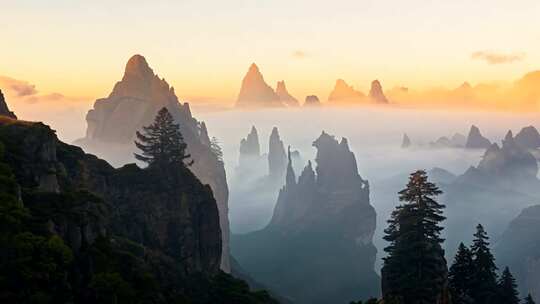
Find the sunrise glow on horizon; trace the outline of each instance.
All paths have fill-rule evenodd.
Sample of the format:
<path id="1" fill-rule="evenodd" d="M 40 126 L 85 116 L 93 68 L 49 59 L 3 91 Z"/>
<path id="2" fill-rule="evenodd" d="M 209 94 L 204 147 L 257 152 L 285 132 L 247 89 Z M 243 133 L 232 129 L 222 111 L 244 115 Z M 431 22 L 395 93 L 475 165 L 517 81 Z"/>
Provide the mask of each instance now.
<path id="1" fill-rule="evenodd" d="M 42 92 L 58 92 L 68 96 L 97 98 L 108 94 L 114 82 L 121 78 L 125 63 L 131 55 L 139 53 L 145 56 L 154 70 L 174 86 L 179 96 L 235 100 L 241 79 L 253 61 L 258 64 L 267 82 L 274 87 L 278 80 L 285 80 L 291 94 L 299 96 L 314 94 L 326 98 L 336 79 L 341 78 L 360 90 L 367 91 L 372 79 L 380 79 L 385 89 L 401 86 L 418 89 L 434 87 L 456 87 L 466 81 L 472 84 L 515 81 L 527 73 L 540 68 L 540 44 L 538 36 L 540 5 L 537 1 L 458 1 L 434 3 L 419 0 L 403 2 L 384 1 L 234 1 L 113 1 L 80 1 L 25 1 L 3 3 L 0 31 L 4 46 L 0 60 L 0 75 L 31 82 Z"/>

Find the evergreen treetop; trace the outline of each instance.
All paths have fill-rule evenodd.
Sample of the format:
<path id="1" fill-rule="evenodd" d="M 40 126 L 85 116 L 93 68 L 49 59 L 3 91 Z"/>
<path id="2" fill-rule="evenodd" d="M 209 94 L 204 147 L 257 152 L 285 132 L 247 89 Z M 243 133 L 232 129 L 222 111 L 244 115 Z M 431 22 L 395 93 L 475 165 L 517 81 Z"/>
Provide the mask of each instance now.
<path id="1" fill-rule="evenodd" d="M 471 283 L 473 272 L 473 259 L 472 252 L 462 242 L 460 244 L 453 263 L 449 270 L 449 286 L 451 291 L 453 303 L 456 304 L 460 304 L 471 303 L 472 300 L 471 295 Z"/>
<path id="2" fill-rule="evenodd" d="M 193 162 L 184 163 L 191 156 L 186 153 L 187 145 L 184 141 L 183 136 L 180 131 L 180 126 L 174 122 L 174 119 L 165 106 L 157 114 L 154 121 L 151 125 L 143 127 L 143 132 L 136 131 L 137 140 L 135 142 L 136 147 L 143 152 L 140 154 L 134 153 L 136 159 L 145 162 L 150 166 L 159 165 L 168 165 L 173 163 L 190 166 Z"/>
<path id="3" fill-rule="evenodd" d="M 491 303 L 492 300 L 496 293 L 497 285 L 497 267 L 495 264 L 495 259 L 489 247 L 489 237 L 481 224 L 477 224 L 476 231 L 474 235 L 473 245 L 471 247 L 474 263 L 472 280 L 471 285 L 472 295 L 475 302 L 480 304 L 485 303 Z"/>
<path id="4" fill-rule="evenodd" d="M 536 304 L 531 295 L 532 294 L 528 294 L 526 298 L 524 300 L 524 304 Z"/>
<path id="5" fill-rule="evenodd" d="M 497 302 L 501 304 L 520 304 L 519 294 L 517 290 L 517 285 L 515 279 L 507 266 L 504 270 L 498 283 L 497 296 Z"/>

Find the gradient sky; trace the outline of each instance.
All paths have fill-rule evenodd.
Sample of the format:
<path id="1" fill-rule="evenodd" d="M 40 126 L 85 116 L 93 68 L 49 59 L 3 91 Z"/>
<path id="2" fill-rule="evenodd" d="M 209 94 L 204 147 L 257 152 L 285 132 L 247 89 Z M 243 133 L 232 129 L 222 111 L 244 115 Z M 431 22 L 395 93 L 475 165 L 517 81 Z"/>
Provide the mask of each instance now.
<path id="1" fill-rule="evenodd" d="M 139 53 L 145 56 L 155 71 L 175 87 L 179 97 L 207 96 L 227 100 L 235 99 L 243 76 L 252 62 L 256 62 L 270 85 L 275 86 L 276 81 L 284 79 L 291 93 L 301 99 L 308 94 L 318 94 L 325 101 L 336 79 L 342 78 L 365 92 L 371 80 L 379 78 L 385 88 L 401 85 L 416 88 L 435 86 L 457 86 L 466 80 L 472 83 L 515 80 L 528 71 L 540 69 L 540 1 L 536 0 L 406 0 L 336 0 L 330 1 L 308 0 L 229 0 L 225 1 L 187 0 L 168 1 L 124 0 L 100 0 L 86 1 L 64 0 L 0 0 L 0 75 L 30 81 L 42 92 L 59 92 L 69 96 L 102 97 L 109 93 L 114 83 L 121 77 L 125 63 L 132 54 Z M 489 52 L 497 56 L 515 58 L 512 62 L 496 64 L 470 57 L 476 52 Z"/>

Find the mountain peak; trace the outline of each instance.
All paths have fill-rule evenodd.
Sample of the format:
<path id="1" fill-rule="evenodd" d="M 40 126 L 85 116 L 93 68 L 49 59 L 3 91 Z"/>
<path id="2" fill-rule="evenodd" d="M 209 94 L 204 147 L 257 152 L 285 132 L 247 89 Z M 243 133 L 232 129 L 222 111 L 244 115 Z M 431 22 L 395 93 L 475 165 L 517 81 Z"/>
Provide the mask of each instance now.
<path id="1" fill-rule="evenodd" d="M 377 103 L 385 104 L 388 103 L 388 100 L 384 94 L 382 87 L 382 86 L 379 81 L 380 80 L 373 80 L 371 84 L 371 88 L 369 94 L 369 98 L 370 96 L 371 100 Z"/>
<path id="2" fill-rule="evenodd" d="M 276 91 L 276 93 L 279 97 L 281 102 L 282 102 L 288 106 L 299 106 L 299 104 L 298 100 L 288 93 L 284 80 L 277 82 Z"/>
<path id="3" fill-rule="evenodd" d="M 349 86 L 343 79 L 337 79 L 333 90 L 328 97 L 328 101 L 332 101 L 342 103 L 356 103 L 361 102 L 365 98 L 364 94 L 354 89 L 353 86 Z"/>
<path id="4" fill-rule="evenodd" d="M 242 81 L 242 85 L 238 96 L 236 106 L 239 107 L 279 107 L 284 105 L 275 91 L 266 83 L 263 76 L 258 67 L 255 63 L 252 63 Z"/>
<path id="5" fill-rule="evenodd" d="M 127 75 L 154 76 L 154 72 L 153 71 L 148 64 L 144 56 L 140 55 L 141 54 L 136 54 L 131 57 L 128 61 L 125 68 L 125 73 L 124 78 Z"/>

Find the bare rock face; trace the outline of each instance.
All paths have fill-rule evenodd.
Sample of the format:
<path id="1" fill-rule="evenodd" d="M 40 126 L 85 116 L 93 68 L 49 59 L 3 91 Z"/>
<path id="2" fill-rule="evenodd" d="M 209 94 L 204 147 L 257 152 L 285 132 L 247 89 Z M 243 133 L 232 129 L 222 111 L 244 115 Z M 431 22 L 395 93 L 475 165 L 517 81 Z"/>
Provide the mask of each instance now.
<path id="1" fill-rule="evenodd" d="M 310 96 L 306 96 L 305 101 L 303 105 L 303 106 L 307 107 L 316 106 L 320 106 L 321 104 L 320 100 L 319 99 L 316 95 L 308 95 Z"/>
<path id="2" fill-rule="evenodd" d="M 479 128 L 473 125 L 470 129 L 465 146 L 465 148 L 470 149 L 486 149 L 490 147 L 491 146 L 491 142 L 481 134 Z"/>
<path id="3" fill-rule="evenodd" d="M 376 103 L 385 104 L 389 103 L 385 95 L 384 94 L 382 87 L 379 81 L 378 80 L 374 80 L 371 84 L 371 88 L 369 93 L 369 97 L 372 101 Z"/>
<path id="4" fill-rule="evenodd" d="M 293 299 L 297 303 L 346 303 L 354 299 L 380 295 L 379 278 L 374 270 L 376 251 L 372 241 L 376 223 L 376 213 L 369 201 L 369 184 L 358 173 L 355 155 L 350 151 L 346 138 L 339 141 L 324 132 L 312 145 L 317 148 L 316 169 L 310 161 L 297 179 L 293 167 L 294 160 L 289 152 L 287 169 L 284 178 L 285 184 L 279 193 L 273 216 L 268 226 L 262 230 L 243 235 L 233 236 L 232 247 L 234 256 L 245 270 L 254 278 L 266 286 L 284 296 Z"/>
<path id="5" fill-rule="evenodd" d="M 464 135 L 459 133 L 455 133 L 450 139 L 450 142 L 453 147 L 457 147 L 461 148 L 465 147 L 467 140 L 467 139 Z"/>
<path id="6" fill-rule="evenodd" d="M 362 92 L 356 91 L 353 87 L 348 85 L 344 80 L 338 79 L 333 90 L 328 97 L 328 101 L 334 103 L 352 104 L 359 103 L 365 101 L 366 97 Z"/>
<path id="7" fill-rule="evenodd" d="M 529 149 L 533 149 L 540 148 L 540 135 L 537 129 L 533 126 L 529 126 L 522 129 L 521 129 L 519 133 L 515 135 L 515 140 L 517 144 L 525 148 Z"/>
<path id="8" fill-rule="evenodd" d="M 498 264 L 509 266 L 517 281 L 519 287 L 522 294 L 530 293 L 536 301 L 540 300 L 540 233 L 540 204 L 523 209 L 521 212 L 510 224 L 497 243 L 494 249 Z"/>
<path id="9" fill-rule="evenodd" d="M 13 113 L 15 112 L 10 111 L 6 102 L 3 94 L 1 90 L 0 91 L 0 115 L 2 116 L 6 116 L 13 119 L 17 119 L 17 116 Z"/>
<path id="10" fill-rule="evenodd" d="M 207 127 L 204 123 L 199 122 L 192 116 L 188 103 L 180 103 L 172 87 L 163 79 L 158 77 L 150 67 L 144 57 L 140 55 L 135 55 L 127 62 L 122 80 L 117 83 L 108 97 L 96 100 L 93 108 L 87 114 L 87 130 L 86 137 L 77 141 L 77 144 L 94 153 L 99 155 L 108 160 L 112 160 L 118 157 L 111 152 L 113 147 L 118 148 L 124 158 L 122 164 L 134 161 L 131 157 L 127 159 L 127 155 L 133 155 L 136 149 L 133 143 L 135 132 L 154 121 L 157 112 L 163 107 L 166 107 L 179 125 L 181 131 L 188 146 L 188 151 L 192 156 L 194 163 L 190 170 L 205 184 L 209 184 L 217 201 L 220 214 L 221 229 L 223 234 L 223 250 L 222 267 L 225 271 L 229 271 L 228 241 L 229 237 L 228 206 L 228 189 L 225 171 L 223 164 L 211 150 Z"/>
<path id="11" fill-rule="evenodd" d="M 251 130 L 247 137 L 242 139 L 240 143 L 239 159 L 238 166 L 236 169 L 236 173 L 237 177 L 246 178 L 251 178 L 257 173 L 260 166 L 264 159 L 261 155 L 260 151 L 260 147 L 258 133 L 256 127 L 252 126 Z"/>
<path id="12" fill-rule="evenodd" d="M 237 100 L 236 107 L 243 108 L 272 107 L 283 107 L 284 103 L 280 100 L 280 96 L 266 83 L 259 69 L 254 62 L 250 67 L 242 82 L 242 85 Z"/>
<path id="13" fill-rule="evenodd" d="M 285 173 L 287 165 L 287 157 L 284 146 L 283 142 L 280 137 L 277 127 L 273 127 L 269 140 L 268 165 L 270 178 L 282 178 Z"/>
<path id="14" fill-rule="evenodd" d="M 276 93 L 279 97 L 280 101 L 286 105 L 286 106 L 293 107 L 299 106 L 299 104 L 298 100 L 291 95 L 288 92 L 284 81 L 278 81 L 276 88 Z"/>
<path id="15" fill-rule="evenodd" d="M 410 147 L 411 145 L 412 144 L 410 139 L 408 135 L 405 133 L 403 136 L 401 147 L 405 149 Z"/>

